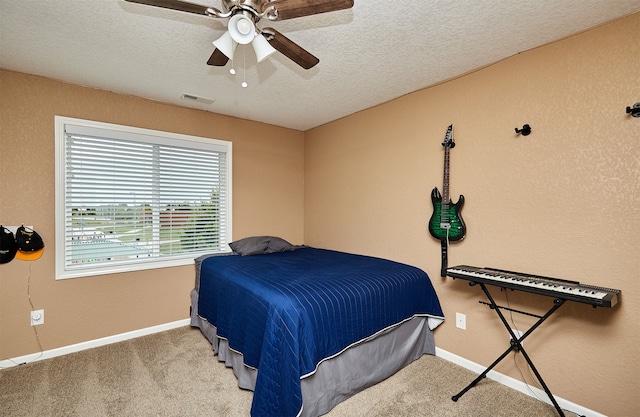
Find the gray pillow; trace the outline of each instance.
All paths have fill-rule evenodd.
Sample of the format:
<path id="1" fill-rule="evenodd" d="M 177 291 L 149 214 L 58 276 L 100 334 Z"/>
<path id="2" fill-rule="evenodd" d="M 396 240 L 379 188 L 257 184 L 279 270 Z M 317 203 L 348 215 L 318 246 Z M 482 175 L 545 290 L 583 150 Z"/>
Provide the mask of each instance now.
<path id="1" fill-rule="evenodd" d="M 296 246 L 292 245 L 282 238 L 271 236 L 254 236 L 245 238 L 229 243 L 229 245 L 233 252 L 243 256 L 261 254 L 266 254 L 278 252 L 292 251 L 296 249 Z"/>

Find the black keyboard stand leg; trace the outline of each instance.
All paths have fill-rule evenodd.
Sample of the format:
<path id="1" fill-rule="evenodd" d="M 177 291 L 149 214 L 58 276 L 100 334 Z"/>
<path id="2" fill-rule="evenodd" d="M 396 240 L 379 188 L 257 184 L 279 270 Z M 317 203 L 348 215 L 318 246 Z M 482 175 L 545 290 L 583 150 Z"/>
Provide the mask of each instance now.
<path id="1" fill-rule="evenodd" d="M 488 373 L 512 351 L 521 352 L 523 356 L 532 370 L 557 411 L 561 417 L 565 417 L 565 415 L 539 373 L 528 355 L 522 345 L 523 340 L 528 336 L 559 308 L 562 306 L 565 300 L 561 299 L 555 299 L 553 305 L 545 315 L 539 318 L 537 322 L 532 326 L 519 338 L 516 337 L 500 309 L 487 289 L 484 283 L 478 283 L 490 302 L 489 305 L 491 309 L 495 310 L 511 337 L 510 347 L 465 388 L 456 395 L 452 396 L 452 400 L 455 402 L 487 375 Z M 471 286 L 477 283 L 470 283 Z"/>
<path id="2" fill-rule="evenodd" d="M 452 400 L 455 402 L 461 397 L 469 390 L 475 386 L 479 381 L 486 377 L 487 374 L 501 361 L 514 349 L 515 345 L 512 344 L 509 349 L 508 349 L 497 359 L 487 368 L 474 380 L 466 387 L 456 395 L 452 396 Z"/>

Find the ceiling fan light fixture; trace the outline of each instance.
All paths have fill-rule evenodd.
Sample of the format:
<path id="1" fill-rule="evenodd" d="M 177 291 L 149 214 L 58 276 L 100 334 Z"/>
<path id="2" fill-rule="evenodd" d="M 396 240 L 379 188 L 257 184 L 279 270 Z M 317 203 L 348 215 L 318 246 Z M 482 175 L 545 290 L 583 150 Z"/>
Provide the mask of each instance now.
<path id="1" fill-rule="evenodd" d="M 255 52 L 257 59 L 258 64 L 271 55 L 276 51 L 262 34 L 256 35 L 252 42 L 252 46 Z"/>
<path id="2" fill-rule="evenodd" d="M 229 21 L 228 27 L 228 31 L 235 42 L 242 44 L 248 44 L 252 42 L 256 36 L 255 26 L 253 21 L 245 15 L 241 14 L 235 14 Z"/>
<path id="3" fill-rule="evenodd" d="M 221 37 L 214 41 L 213 40 L 213 45 L 221 52 L 230 59 L 233 59 L 234 52 L 237 46 L 237 43 L 233 39 L 229 32 L 227 30 Z"/>

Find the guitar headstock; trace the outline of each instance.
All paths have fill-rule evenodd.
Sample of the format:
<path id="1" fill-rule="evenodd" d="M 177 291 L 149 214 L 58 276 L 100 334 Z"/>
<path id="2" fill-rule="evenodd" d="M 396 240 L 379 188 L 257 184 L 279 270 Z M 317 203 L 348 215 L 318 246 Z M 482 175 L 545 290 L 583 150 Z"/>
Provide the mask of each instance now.
<path id="1" fill-rule="evenodd" d="M 452 125 L 449 125 L 449 126 L 446 133 L 445 138 L 442 144 L 443 147 L 448 148 L 453 148 L 455 147 L 455 143 L 452 136 Z"/>

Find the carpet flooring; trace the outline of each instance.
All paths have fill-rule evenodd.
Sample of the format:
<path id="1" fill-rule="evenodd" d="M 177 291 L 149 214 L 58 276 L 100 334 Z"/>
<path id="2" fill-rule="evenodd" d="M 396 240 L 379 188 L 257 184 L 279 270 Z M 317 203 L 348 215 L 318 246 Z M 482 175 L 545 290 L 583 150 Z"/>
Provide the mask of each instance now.
<path id="1" fill-rule="evenodd" d="M 216 359 L 208 342 L 196 328 L 185 327 L 11 368 L 0 371 L 0 417 L 86 416 L 187 417 L 194 416 L 239 417 L 249 415 L 253 392 L 239 389 L 233 372 Z M 439 357 L 424 355 L 395 375 L 336 406 L 326 417 L 443 417 L 558 416 L 553 407 L 489 379 L 484 379 L 455 403 L 450 398 L 475 378 L 476 374 Z"/>

